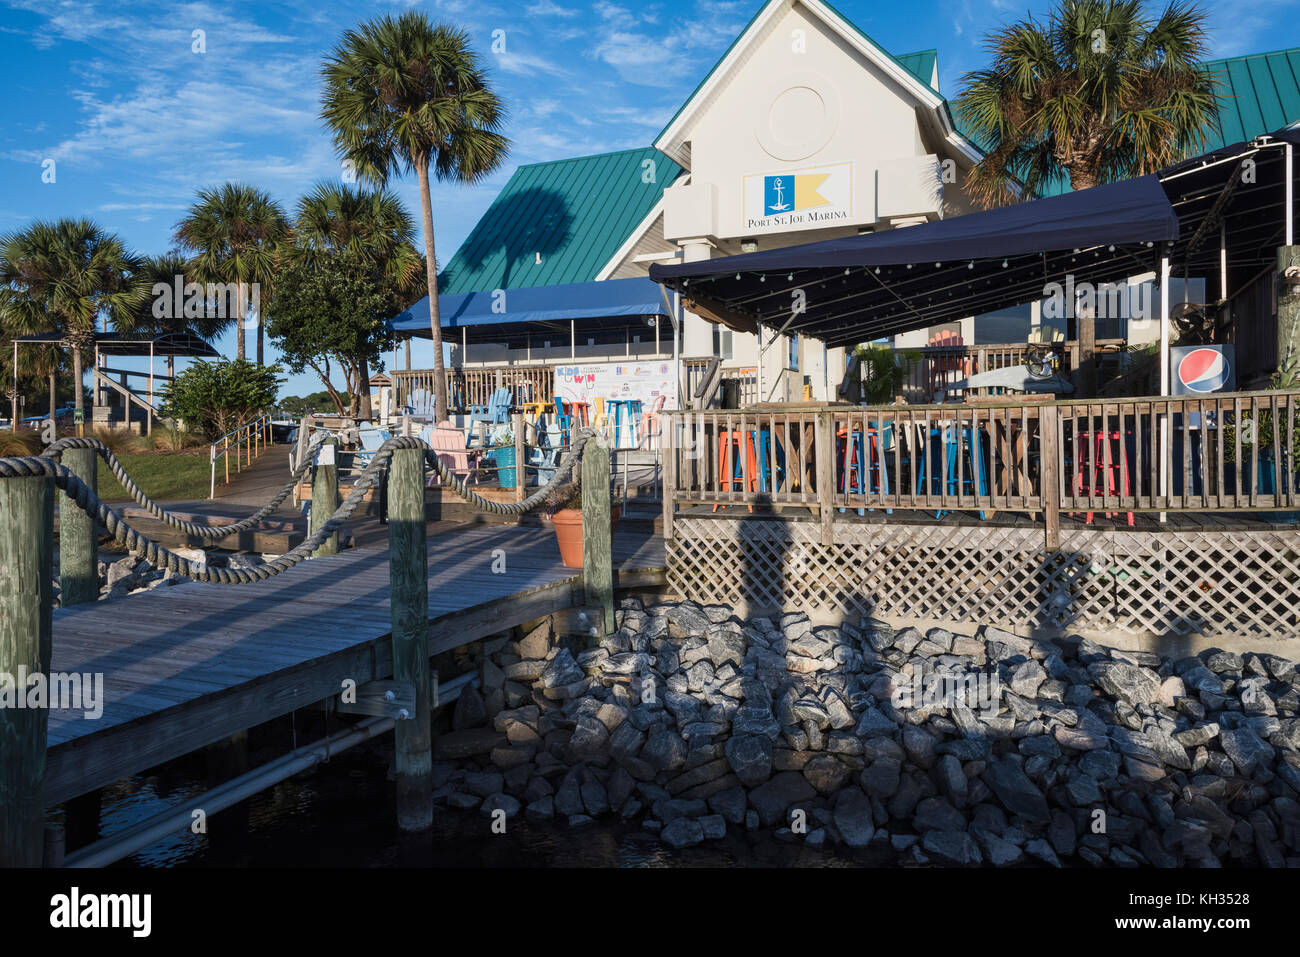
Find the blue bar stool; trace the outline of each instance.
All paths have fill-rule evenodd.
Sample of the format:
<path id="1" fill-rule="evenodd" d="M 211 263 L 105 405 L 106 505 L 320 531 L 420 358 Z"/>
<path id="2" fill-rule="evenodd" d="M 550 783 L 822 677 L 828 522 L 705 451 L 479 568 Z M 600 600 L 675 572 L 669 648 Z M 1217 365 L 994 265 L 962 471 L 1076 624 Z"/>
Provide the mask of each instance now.
<path id="1" fill-rule="evenodd" d="M 928 445 L 940 439 L 945 444 L 947 461 L 946 494 L 957 495 L 967 492 L 981 496 L 988 495 L 988 480 L 983 468 L 983 462 L 979 442 L 974 440 L 970 426 L 962 426 L 959 431 L 952 426 L 930 427 L 928 441 L 921 443 L 917 456 L 917 483 L 916 494 L 920 495 L 928 475 L 926 467 Z M 965 454 L 970 467 L 959 488 L 957 473 L 958 457 Z M 938 475 L 932 477 L 928 494 L 936 494 L 934 488 Z M 941 510 L 936 512 L 936 519 L 945 513 Z M 985 512 L 980 510 L 981 521 L 985 519 Z"/>

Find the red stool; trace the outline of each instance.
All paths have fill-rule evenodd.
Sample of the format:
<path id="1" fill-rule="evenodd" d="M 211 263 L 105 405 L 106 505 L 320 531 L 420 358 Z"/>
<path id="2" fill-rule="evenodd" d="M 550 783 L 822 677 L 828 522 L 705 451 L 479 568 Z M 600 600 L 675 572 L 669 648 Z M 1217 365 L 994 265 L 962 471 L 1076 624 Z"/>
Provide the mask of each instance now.
<path id="1" fill-rule="evenodd" d="M 1104 477 L 1103 495 L 1130 495 L 1130 481 L 1127 467 L 1122 467 L 1121 456 L 1123 449 L 1124 436 L 1117 429 L 1106 432 L 1078 431 L 1076 438 L 1076 471 L 1075 494 L 1095 495 L 1099 487 L 1098 477 Z M 1104 461 L 1108 443 L 1114 443 L 1118 448 L 1112 447 L 1109 467 Z M 1127 512 L 1127 525 L 1134 526 L 1134 513 Z M 1086 524 L 1093 524 L 1094 512 L 1086 512 Z M 1116 472 L 1121 474 L 1122 491 L 1117 489 Z M 1084 466 L 1091 448 L 1091 456 L 1088 467 Z M 1106 513 L 1109 518 L 1118 513 Z"/>

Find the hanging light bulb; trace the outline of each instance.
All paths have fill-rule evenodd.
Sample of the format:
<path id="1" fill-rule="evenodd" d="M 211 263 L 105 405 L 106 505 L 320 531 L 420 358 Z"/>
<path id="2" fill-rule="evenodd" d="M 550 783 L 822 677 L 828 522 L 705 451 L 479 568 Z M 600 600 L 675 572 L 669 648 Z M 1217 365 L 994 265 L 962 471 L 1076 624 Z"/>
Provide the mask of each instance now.
<path id="1" fill-rule="evenodd" d="M 1002 268 L 1004 269 L 1008 268 L 1008 261 L 1004 259 L 1004 260 L 1002 264 Z"/>
<path id="2" fill-rule="evenodd" d="M 972 271 L 975 267 L 975 264 L 973 260 L 968 264 L 968 269 Z"/>

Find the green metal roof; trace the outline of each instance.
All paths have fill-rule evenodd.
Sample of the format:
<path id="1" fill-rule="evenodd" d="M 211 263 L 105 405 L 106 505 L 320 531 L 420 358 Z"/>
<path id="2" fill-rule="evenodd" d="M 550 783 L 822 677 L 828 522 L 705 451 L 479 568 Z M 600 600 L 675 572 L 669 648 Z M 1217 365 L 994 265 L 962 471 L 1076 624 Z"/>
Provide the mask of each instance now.
<path id="1" fill-rule="evenodd" d="M 520 166 L 439 275 L 439 291 L 447 294 L 592 281 L 659 201 L 663 191 L 680 175 L 681 167 L 651 147 Z"/>
<path id="2" fill-rule="evenodd" d="M 894 58 L 910 73 L 919 79 L 924 84 L 938 90 L 935 81 L 935 71 L 938 55 L 937 50 L 932 49 L 906 54 L 901 54 Z"/>
<path id="3" fill-rule="evenodd" d="M 1219 130 L 1208 131 L 1206 150 L 1215 149 L 1289 126 L 1300 120 L 1300 48 L 1290 49 L 1205 62 L 1204 68 L 1221 82 L 1217 91 L 1221 98 L 1219 113 Z"/>

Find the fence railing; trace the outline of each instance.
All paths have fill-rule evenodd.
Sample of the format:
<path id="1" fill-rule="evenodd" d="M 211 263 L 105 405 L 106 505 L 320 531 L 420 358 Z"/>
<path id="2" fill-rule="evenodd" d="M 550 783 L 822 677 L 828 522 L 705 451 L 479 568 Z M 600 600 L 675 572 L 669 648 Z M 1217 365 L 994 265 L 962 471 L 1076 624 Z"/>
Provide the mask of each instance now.
<path id="1" fill-rule="evenodd" d="M 516 403 L 550 401 L 555 394 L 553 366 L 503 366 L 446 370 L 449 409 L 463 411 L 473 406 L 485 406 L 496 389 L 503 387 L 510 388 L 514 394 Z M 434 369 L 402 370 L 391 373 L 395 388 L 396 406 L 401 407 L 416 404 L 417 393 L 433 396 Z"/>
<path id="2" fill-rule="evenodd" d="M 1024 342 L 1002 344 L 935 346 L 899 350 L 916 356 L 918 361 L 912 366 L 900 393 L 910 404 L 931 402 L 941 390 L 947 393 L 948 398 L 961 398 L 968 395 L 999 396 L 1008 393 L 1006 387 L 978 387 L 971 389 L 953 389 L 955 384 L 974 375 L 1024 364 L 1027 360 L 1031 346 Z M 1065 341 L 1052 344 L 1060 355 L 1056 372 L 1068 380 L 1079 363 L 1078 341 Z M 1097 340 L 1097 350 L 1101 354 L 1117 352 L 1125 340 L 1115 339 Z"/>
<path id="3" fill-rule="evenodd" d="M 739 379 L 739 405 L 743 407 L 759 402 L 757 375 L 750 367 L 735 366 L 729 367 L 724 364 L 720 371 L 721 379 Z M 681 360 L 683 382 L 682 388 L 688 402 L 708 373 L 710 358 L 692 358 Z"/>
<path id="4" fill-rule="evenodd" d="M 819 510 L 825 523 L 840 510 L 902 510 L 1040 513 L 1052 538 L 1061 512 L 1243 511 L 1298 508 L 1296 406 L 1300 391 L 1267 392 L 1066 402 L 1025 399 L 967 405 L 802 408 L 794 410 L 668 412 L 663 442 L 666 523 L 674 508 L 697 506 L 806 506 Z"/>
<path id="5" fill-rule="evenodd" d="M 216 439 L 210 446 L 211 477 L 210 482 L 210 499 L 215 497 L 218 458 L 223 460 L 225 476 L 224 483 L 228 484 L 230 480 L 230 454 L 234 451 L 236 475 L 247 465 L 251 465 L 252 461 L 271 441 L 272 415 L 265 413 Z"/>

